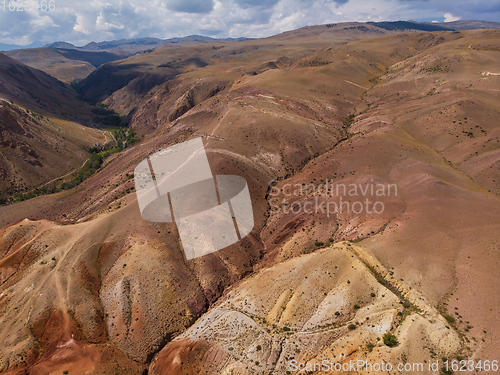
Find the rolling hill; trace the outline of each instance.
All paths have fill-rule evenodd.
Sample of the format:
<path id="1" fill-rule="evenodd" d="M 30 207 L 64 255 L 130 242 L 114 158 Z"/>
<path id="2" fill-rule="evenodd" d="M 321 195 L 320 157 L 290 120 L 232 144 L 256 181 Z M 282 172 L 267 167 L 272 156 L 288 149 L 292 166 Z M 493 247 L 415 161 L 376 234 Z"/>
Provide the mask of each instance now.
<path id="1" fill-rule="evenodd" d="M 166 44 L 175 44 L 187 42 L 237 41 L 248 38 L 228 39 L 215 39 L 208 37 L 193 35 L 186 37 L 165 39 L 149 38 L 128 39 L 100 42 L 92 42 L 82 47 L 78 47 L 66 42 L 57 42 L 47 45 L 42 48 L 14 48 L 4 53 L 7 55 L 29 66 L 42 71 L 66 83 L 80 80 L 86 77 L 101 65 L 133 55 L 147 52 Z"/>
<path id="2" fill-rule="evenodd" d="M 120 59 L 120 56 L 107 52 L 95 52 L 81 51 L 77 49 L 49 48 L 34 48 L 32 49 L 23 49 L 6 52 L 5 54 L 31 67 L 42 71 L 66 83 L 76 80 L 80 80 L 86 77 L 96 68 L 103 64 Z"/>
<path id="3" fill-rule="evenodd" d="M 43 115 L 50 115 L 72 119 L 79 119 L 82 121 L 90 121 L 90 108 L 82 101 L 76 98 L 76 93 L 67 85 L 46 73 L 30 67 L 4 54 L 0 53 L 0 97 L 5 100 L 12 101 L 25 108 L 39 113 Z"/>

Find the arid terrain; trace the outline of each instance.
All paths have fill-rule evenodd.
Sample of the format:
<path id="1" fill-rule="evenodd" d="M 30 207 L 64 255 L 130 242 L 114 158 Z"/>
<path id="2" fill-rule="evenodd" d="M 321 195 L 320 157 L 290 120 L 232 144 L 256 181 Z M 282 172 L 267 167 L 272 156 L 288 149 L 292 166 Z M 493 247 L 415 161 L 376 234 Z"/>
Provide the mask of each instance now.
<path id="1" fill-rule="evenodd" d="M 0 53 L 0 188 L 5 196 L 14 189 L 33 189 L 84 167 L 91 146 L 104 150 L 116 144 L 110 129 L 94 122 L 91 102 L 99 102 L 119 114 L 139 140 L 104 159 L 98 170 L 74 188 L 0 205 L 0 372 L 7 374 L 300 374 L 290 364 L 342 364 L 360 360 L 372 363 L 421 364 L 426 370 L 345 370 L 338 373 L 441 374 L 444 360 L 500 361 L 500 81 L 500 29 L 422 31 L 356 23 L 309 26 L 264 39 L 212 41 L 187 40 L 158 46 L 152 50 L 72 72 L 68 61 L 54 79 L 46 61 L 37 61 L 44 73 Z M 235 244 L 217 252 L 190 260 L 185 258 L 175 223 L 150 223 L 141 217 L 134 187 L 134 168 L 146 157 L 169 146 L 202 136 L 213 174 L 244 176 L 249 186 L 255 222 L 253 232 Z M 306 189 L 327 183 L 369 190 L 341 196 L 352 209 L 335 212 L 321 209 L 339 201 L 339 194 L 326 195 Z M 377 200 L 382 210 L 354 210 L 355 201 Z M 394 187 L 393 192 L 374 193 L 371 187 Z M 428 364 L 438 361 L 438 369 L 428 370 Z M 73 89 L 67 83 L 83 77 Z"/>

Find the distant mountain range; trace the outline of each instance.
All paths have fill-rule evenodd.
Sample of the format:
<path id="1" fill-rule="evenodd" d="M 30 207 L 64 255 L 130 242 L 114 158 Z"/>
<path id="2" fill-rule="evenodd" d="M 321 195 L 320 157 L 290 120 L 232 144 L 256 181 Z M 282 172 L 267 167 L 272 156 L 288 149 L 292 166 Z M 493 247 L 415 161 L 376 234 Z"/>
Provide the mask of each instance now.
<path id="1" fill-rule="evenodd" d="M 462 20 L 464 21 L 445 22 L 447 23 L 437 22 L 426 22 L 406 21 L 384 22 L 369 22 L 367 23 L 387 30 L 408 30 L 431 31 L 452 31 L 465 30 L 488 29 L 500 29 L 500 23 L 496 22 L 473 20 Z"/>
<path id="2" fill-rule="evenodd" d="M 105 63 L 121 59 L 139 53 L 149 52 L 161 46 L 172 45 L 189 42 L 231 42 L 248 40 L 248 38 L 226 39 L 215 39 L 203 36 L 194 35 L 180 38 L 173 38 L 164 40 L 155 38 L 123 39 L 114 41 L 92 42 L 80 48 L 68 42 L 56 42 L 42 47 L 34 43 L 28 48 L 10 48 L 5 54 L 23 63 L 47 73 L 66 83 L 84 78 L 90 74 L 95 68 Z"/>
<path id="3" fill-rule="evenodd" d="M 43 44 L 39 42 L 35 42 L 25 46 L 10 44 L 0 43 L 0 51 L 8 51 L 20 49 L 35 48 L 43 47 Z"/>
<path id="4" fill-rule="evenodd" d="M 80 47 L 76 46 L 69 42 L 59 41 L 45 45 L 39 42 L 35 42 L 29 45 L 24 46 L 0 43 L 0 51 L 8 51 L 21 49 L 38 48 L 42 47 L 47 48 L 70 49 L 74 49 L 86 51 L 107 51 L 112 50 L 116 53 L 121 52 L 125 55 L 157 47 L 161 45 L 172 43 L 177 43 L 189 41 L 199 42 L 228 41 L 244 41 L 252 38 L 224 38 L 220 39 L 197 35 L 191 35 L 184 37 L 178 37 L 166 39 L 152 38 L 148 37 L 133 39 L 123 39 L 111 41 L 92 42 Z M 426 22 L 404 21 L 370 22 L 366 23 L 388 30 L 409 30 L 432 31 L 490 29 L 500 29 L 500 22 L 485 21 L 477 20 L 462 20 L 451 22 Z"/>
<path id="5" fill-rule="evenodd" d="M 188 42 L 190 41 L 197 42 L 230 41 L 242 41 L 252 39 L 250 38 L 227 38 L 217 39 L 209 37 L 197 35 L 191 35 L 184 37 L 178 37 L 166 39 L 152 38 L 147 37 L 134 39 L 125 39 L 110 41 L 92 42 L 80 47 L 76 46 L 69 42 L 59 41 L 45 45 L 39 42 L 35 42 L 26 46 L 0 43 L 0 51 L 8 51 L 21 49 L 40 48 L 72 49 L 86 51 L 102 51 L 117 50 L 125 52 L 127 55 L 131 53 L 145 50 L 149 48 L 155 48 L 161 45 L 173 43 Z"/>
<path id="6" fill-rule="evenodd" d="M 65 42 L 56 42 L 45 46 L 45 48 L 54 48 L 75 49 L 89 51 L 98 51 L 118 49 L 131 51 L 137 49 L 144 50 L 144 47 L 150 46 L 152 48 L 165 44 L 174 43 L 186 42 L 190 41 L 197 42 L 228 41 L 238 41 L 247 40 L 251 38 L 232 38 L 216 39 L 209 37 L 197 35 L 190 35 L 192 36 L 170 38 L 168 39 L 148 38 L 128 39 L 124 39 L 112 41 L 94 42 L 88 43 L 87 45 L 80 47 L 74 46 L 73 44 Z"/>
<path id="7" fill-rule="evenodd" d="M 191 36 L 163 39 L 147 37 L 143 38 L 96 42 L 92 42 L 80 47 L 68 42 L 60 41 L 49 44 L 42 47 L 40 43 L 35 43 L 23 48 L 19 46 L 0 44 L 0 50 L 8 50 L 5 54 L 23 63 L 47 73 L 64 82 L 69 83 L 74 80 L 80 80 L 86 77 L 102 64 L 121 59 L 140 53 L 150 52 L 162 46 L 173 46 L 188 43 L 225 43 L 251 40 L 247 38 L 237 38 L 215 39 L 207 36 L 191 35 Z M 349 30 L 355 27 L 358 33 L 349 32 L 348 40 L 367 37 L 372 35 L 410 31 L 449 31 L 481 29 L 500 29 L 500 23 L 494 22 L 469 20 L 444 23 L 406 21 L 384 22 L 352 23 L 327 24 L 327 34 L 321 34 L 329 40 L 334 37 L 340 40 L 341 36 L 336 34 L 339 28 Z M 317 37 L 323 38 L 316 32 L 325 33 L 324 28 L 316 26 L 309 26 L 298 30 L 310 32 Z M 277 40 L 297 37 L 296 31 L 289 31 L 270 37 L 270 39 Z M 332 34 L 333 29 L 337 30 Z"/>
<path id="8" fill-rule="evenodd" d="M 467 30 L 490 29 L 500 29 L 500 22 L 485 21 L 475 20 L 462 20 L 458 21 L 444 23 L 426 23 L 424 24 L 439 25 L 451 30 Z"/>

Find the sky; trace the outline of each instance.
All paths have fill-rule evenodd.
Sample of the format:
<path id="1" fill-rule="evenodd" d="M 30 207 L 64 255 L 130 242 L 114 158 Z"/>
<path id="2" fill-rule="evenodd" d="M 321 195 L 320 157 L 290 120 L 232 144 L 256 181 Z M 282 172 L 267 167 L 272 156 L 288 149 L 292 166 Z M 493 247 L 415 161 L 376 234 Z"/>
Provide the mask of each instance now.
<path id="1" fill-rule="evenodd" d="M 81 46 L 93 41 L 113 40 L 146 37 L 167 38 L 191 35 L 202 35 L 216 38 L 239 37 L 264 37 L 310 25 L 356 21 L 388 21 L 405 20 L 446 22 L 469 19 L 500 21 L 500 0 L 494 0 L 344 0 L 124 0 L 91 0 L 87 1 L 61 0 L 30 0 L 18 1 L 0 0 L 0 44 L 28 45 L 34 43 L 48 44 L 57 41 L 65 41 Z"/>

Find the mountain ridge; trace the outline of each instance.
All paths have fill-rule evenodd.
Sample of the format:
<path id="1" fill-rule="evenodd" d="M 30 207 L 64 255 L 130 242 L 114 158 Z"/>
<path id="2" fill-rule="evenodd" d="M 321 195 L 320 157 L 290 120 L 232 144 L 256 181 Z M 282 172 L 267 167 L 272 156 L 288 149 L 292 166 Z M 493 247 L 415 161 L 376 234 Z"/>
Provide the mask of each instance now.
<path id="1" fill-rule="evenodd" d="M 113 48 L 128 44 L 159 45 L 169 43 L 176 43 L 186 41 L 241 41 L 253 39 L 248 37 L 228 38 L 216 38 L 198 35 L 191 35 L 183 37 L 174 37 L 165 39 L 148 37 L 127 39 L 123 39 L 97 42 L 93 41 L 81 46 L 77 46 L 71 43 L 64 41 L 57 41 L 45 45 L 39 42 L 34 42 L 27 46 L 0 43 L 0 51 L 7 51 L 15 49 L 40 48 L 56 48 L 71 49 L 94 50 L 99 50 Z M 448 30 L 471 30 L 475 29 L 500 28 L 500 22 L 476 20 L 463 20 L 447 22 L 423 22 L 407 20 L 408 21 L 401 20 L 397 21 L 366 22 L 368 24 L 373 24 L 387 27 L 391 26 L 395 28 L 405 25 L 412 24 L 418 27 L 425 25 L 430 25 L 434 27 L 433 31 L 437 31 L 436 27 Z M 349 23 L 349 22 L 330 23 L 330 24 Z M 416 30 L 423 30 L 420 28 L 416 28 Z"/>

